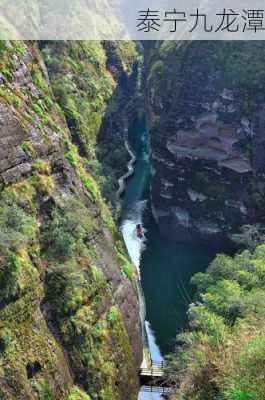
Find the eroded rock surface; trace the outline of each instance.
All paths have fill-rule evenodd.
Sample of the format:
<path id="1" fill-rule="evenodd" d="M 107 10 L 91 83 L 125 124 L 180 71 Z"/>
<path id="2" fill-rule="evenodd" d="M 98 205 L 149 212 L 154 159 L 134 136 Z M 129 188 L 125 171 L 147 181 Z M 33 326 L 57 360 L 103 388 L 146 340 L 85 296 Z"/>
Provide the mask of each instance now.
<path id="1" fill-rule="evenodd" d="M 265 143 L 264 124 L 264 108 L 265 107 L 263 57 L 265 50 L 263 42 L 257 42 L 253 47 L 246 43 L 213 43 L 209 42 L 179 43 L 164 42 L 156 45 L 149 56 L 149 67 L 147 89 L 148 117 L 150 130 L 151 146 L 152 178 L 151 189 L 153 213 L 163 233 L 173 240 L 182 241 L 204 241 L 220 247 L 230 241 L 234 234 L 239 233 L 243 225 L 264 223 L 264 184 L 265 160 L 263 156 Z"/>

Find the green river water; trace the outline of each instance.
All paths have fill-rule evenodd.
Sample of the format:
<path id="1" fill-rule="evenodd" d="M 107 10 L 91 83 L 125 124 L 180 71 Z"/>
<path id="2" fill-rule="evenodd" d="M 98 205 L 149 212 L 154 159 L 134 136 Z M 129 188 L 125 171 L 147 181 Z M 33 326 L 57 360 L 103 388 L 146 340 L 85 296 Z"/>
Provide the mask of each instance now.
<path id="1" fill-rule="evenodd" d="M 204 271 L 214 255 L 212 251 L 204 247 L 171 242 L 161 236 L 156 224 L 148 211 L 149 165 L 147 153 L 147 142 L 144 121 L 139 119 L 133 123 L 129 131 L 130 144 L 136 155 L 137 161 L 134 175 L 128 182 L 123 201 L 123 208 L 121 226 L 122 233 L 131 257 L 139 267 L 146 305 L 146 314 L 149 348 L 154 361 L 159 361 L 165 355 L 173 350 L 176 333 L 183 331 L 187 326 L 187 318 L 186 314 L 188 305 L 194 299 L 194 289 L 190 283 L 191 276 L 196 272 Z M 145 249 L 139 249 L 141 245 L 135 234 L 135 227 L 138 222 L 144 223 L 146 240 Z M 160 397 L 147 397 L 151 394 L 142 394 L 141 399 L 151 399 Z M 144 214 L 150 215 L 144 219 Z"/>

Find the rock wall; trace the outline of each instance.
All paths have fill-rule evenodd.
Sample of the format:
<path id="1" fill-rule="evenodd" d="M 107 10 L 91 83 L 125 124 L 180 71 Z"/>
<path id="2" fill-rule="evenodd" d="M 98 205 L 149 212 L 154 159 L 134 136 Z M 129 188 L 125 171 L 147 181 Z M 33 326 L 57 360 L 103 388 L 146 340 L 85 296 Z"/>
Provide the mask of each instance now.
<path id="1" fill-rule="evenodd" d="M 47 51 L 43 58 L 36 43 L 10 42 L 0 42 L 0 285 L 0 399 L 41 399 L 76 400 L 103 399 L 124 400 L 136 398 L 138 387 L 137 371 L 142 357 L 139 314 L 135 272 L 129 261 L 119 234 L 102 196 L 89 164 L 90 159 L 96 160 L 94 148 L 96 141 L 90 124 L 87 131 L 76 114 L 74 128 L 69 122 L 69 113 L 82 113 L 85 108 L 80 109 L 78 90 L 88 91 L 90 81 L 84 79 L 79 86 L 75 84 L 81 71 L 80 59 L 94 72 L 93 62 L 97 62 L 97 49 L 90 47 L 90 53 L 83 50 L 84 42 L 72 46 L 71 42 L 62 44 L 65 53 L 58 52 L 57 64 L 51 51 Z M 93 88 L 95 98 L 100 98 L 102 107 L 118 84 L 110 74 L 107 96 L 101 86 Z M 50 83 L 46 65 L 56 63 L 56 71 L 63 97 L 69 104 L 64 104 L 54 84 Z M 108 73 L 104 50 L 100 48 L 102 57 L 101 72 L 103 78 Z M 72 63 L 73 69 L 63 81 L 67 63 Z M 88 109 L 86 119 L 92 118 Z M 66 95 L 74 92 L 74 99 Z M 80 134 L 80 140 L 74 140 Z"/>
<path id="2" fill-rule="evenodd" d="M 265 219 L 264 184 L 265 160 L 263 156 L 265 143 L 264 126 L 264 60 L 265 48 L 264 43 L 232 42 L 161 42 L 150 48 L 147 55 L 146 94 L 151 146 L 152 175 L 151 190 L 153 214 L 163 234 L 174 240 L 188 242 L 206 242 L 216 246 L 222 246 L 243 240 L 247 237 L 253 239 L 262 232 Z"/>
<path id="3" fill-rule="evenodd" d="M 73 41 L 71 42 L 41 42 L 42 54 L 48 69 L 50 81 L 55 97 L 65 114 L 67 123 L 70 128 L 73 142 L 78 145 L 80 154 L 86 158 L 90 168 L 99 183 L 104 197 L 115 206 L 119 200 L 115 194 L 118 188 L 117 180 L 124 172 L 128 159 L 128 155 L 124 148 L 124 135 L 128 127 L 128 122 L 137 109 L 137 91 L 138 65 L 140 61 L 140 56 L 133 42 L 109 42 L 87 41 L 81 42 Z"/>

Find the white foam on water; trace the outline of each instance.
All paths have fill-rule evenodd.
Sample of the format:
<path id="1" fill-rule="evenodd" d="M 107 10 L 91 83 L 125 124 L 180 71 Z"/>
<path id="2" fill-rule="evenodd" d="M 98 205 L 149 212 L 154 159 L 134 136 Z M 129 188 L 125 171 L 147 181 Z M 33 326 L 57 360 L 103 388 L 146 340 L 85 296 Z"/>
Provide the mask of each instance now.
<path id="1" fill-rule="evenodd" d="M 143 225 L 142 220 L 143 213 L 147 203 L 146 201 L 138 201 L 128 214 L 126 219 L 122 222 L 121 227 L 121 232 L 129 255 L 137 270 L 139 278 L 140 280 L 140 267 L 141 255 L 145 247 L 145 236 L 141 239 L 137 237 L 136 230 L 136 225 L 139 224 Z M 147 231 L 142 227 L 143 234 Z"/>
<path id="2" fill-rule="evenodd" d="M 148 345 L 152 360 L 155 362 L 160 362 L 164 360 L 159 347 L 156 342 L 156 339 L 155 334 L 152 328 L 150 323 L 147 321 L 145 321 L 146 334 L 147 334 Z"/>

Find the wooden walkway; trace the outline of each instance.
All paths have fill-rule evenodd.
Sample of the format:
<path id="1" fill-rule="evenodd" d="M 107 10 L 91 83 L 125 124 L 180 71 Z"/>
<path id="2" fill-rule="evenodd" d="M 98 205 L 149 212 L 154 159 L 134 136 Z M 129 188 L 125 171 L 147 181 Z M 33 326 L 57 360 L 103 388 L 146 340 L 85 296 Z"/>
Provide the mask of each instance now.
<path id="1" fill-rule="evenodd" d="M 170 395 L 174 393 L 174 386 L 166 379 L 165 372 L 165 364 L 163 361 L 159 362 L 155 362 L 149 359 L 145 356 L 141 367 L 139 373 L 140 383 L 142 392 L 151 392 L 163 394 L 165 399 L 170 397 Z"/>
<path id="2" fill-rule="evenodd" d="M 140 391 L 143 392 L 153 393 L 157 393 L 165 395 L 169 395 L 168 396 L 173 393 L 172 389 L 170 387 L 160 386 L 153 386 L 143 385 L 145 386 L 141 386 Z"/>
<path id="3" fill-rule="evenodd" d="M 164 362 L 157 362 L 151 361 L 150 365 L 142 365 L 140 369 L 140 377 L 145 377 L 160 378 L 164 377 Z"/>
<path id="4" fill-rule="evenodd" d="M 166 384 L 164 373 L 164 362 L 158 362 L 150 361 L 147 366 L 144 362 L 142 365 L 139 372 L 140 383 L 141 387 L 145 388 L 144 391 L 165 393 L 168 392 L 165 388 L 169 385 Z"/>

